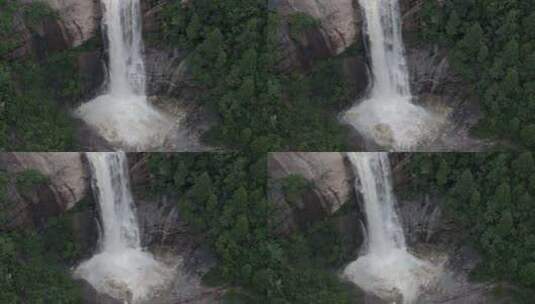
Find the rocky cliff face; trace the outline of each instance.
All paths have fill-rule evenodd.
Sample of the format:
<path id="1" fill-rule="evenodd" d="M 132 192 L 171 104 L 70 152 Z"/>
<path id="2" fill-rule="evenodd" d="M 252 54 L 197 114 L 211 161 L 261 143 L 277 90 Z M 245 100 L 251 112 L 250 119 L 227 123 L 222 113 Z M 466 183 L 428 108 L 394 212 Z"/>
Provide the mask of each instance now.
<path id="1" fill-rule="evenodd" d="M 441 286 L 425 297 L 423 302 L 427 303 L 476 304 L 498 304 L 514 302 L 510 297 L 512 286 L 505 286 L 501 295 L 495 295 L 496 282 L 477 282 L 471 279 L 471 271 L 475 269 L 481 260 L 481 256 L 466 238 L 466 233 L 446 211 L 444 198 L 431 189 L 424 193 L 420 193 L 409 199 L 402 196 L 411 178 L 405 168 L 412 154 L 390 154 L 390 159 L 393 169 L 393 184 L 398 201 L 396 210 L 400 216 L 406 240 L 410 248 L 420 256 L 442 266 L 445 278 L 440 282 Z"/>
<path id="2" fill-rule="evenodd" d="M 396 210 L 402 223 L 405 236 L 412 253 L 443 267 L 443 276 L 438 287 L 428 294 L 423 295 L 423 303 L 479 304 L 490 303 L 496 304 L 507 303 L 508 298 L 504 300 L 496 300 L 493 296 L 493 284 L 472 282 L 469 278 L 470 271 L 475 268 L 480 259 L 476 251 L 468 245 L 462 237 L 463 233 L 461 228 L 443 212 L 443 201 L 430 193 L 422 193 L 416 198 L 407 201 L 401 197 L 401 190 L 409 181 L 410 177 L 405 169 L 410 154 L 391 154 L 390 159 L 393 170 L 393 183 L 398 200 Z M 348 181 L 355 180 L 349 172 L 351 164 L 344 162 L 342 153 L 272 153 L 269 159 L 269 174 L 272 179 L 287 176 L 291 174 L 299 174 L 316 185 L 309 194 L 305 194 L 297 207 L 285 205 L 284 196 L 279 186 L 271 180 L 270 185 L 270 195 L 279 208 L 283 210 L 283 216 L 278 224 L 284 232 L 291 231 L 302 221 L 308 221 L 308 224 L 327 218 L 331 214 L 321 206 L 327 206 L 333 210 L 340 206 L 339 195 L 354 195 L 356 202 L 360 200 L 358 193 L 348 193 Z M 356 209 L 335 217 L 338 229 L 343 236 L 352 239 L 351 248 L 354 248 L 354 258 L 358 257 L 359 249 L 363 241 L 362 235 L 363 215 Z M 387 303 L 370 295 L 366 295 L 365 303 Z M 322 210 L 312 214 L 310 210 L 314 211 Z"/>
<path id="3" fill-rule="evenodd" d="M 275 11 L 282 17 L 280 32 L 280 40 L 284 61 L 280 66 L 284 69 L 288 69 L 295 66 L 296 63 L 300 63 L 305 66 L 310 65 L 312 61 L 319 59 L 337 55 L 341 53 L 360 39 L 360 26 L 361 20 L 359 8 L 353 0 L 340 0 L 336 1 L 314 0 L 269 0 L 269 6 L 270 10 Z M 313 18 L 318 22 L 318 25 L 307 30 L 299 35 L 301 37 L 292 37 L 290 25 L 291 18 L 298 14 L 303 14 Z"/>
<path id="4" fill-rule="evenodd" d="M 479 120 L 482 116 L 478 103 L 473 100 L 472 89 L 450 66 L 448 58 L 448 50 L 437 45 L 433 45 L 419 39 L 419 17 L 423 1 L 419 0 L 400 0 L 402 12 L 404 37 L 412 91 L 414 95 L 418 97 L 417 102 L 423 105 L 440 117 L 445 117 L 448 122 L 440 131 L 440 135 L 425 148 L 430 151 L 484 151 L 490 149 L 494 142 L 471 137 L 470 130 Z"/>
<path id="5" fill-rule="evenodd" d="M 27 170 L 35 170 L 47 178 L 46 183 L 40 183 L 34 188 L 25 190 L 17 188 L 15 180 L 8 184 L 8 199 L 13 203 L 13 207 L 9 211 L 10 225 L 14 226 L 25 225 L 39 225 L 45 222 L 49 217 L 58 215 L 63 212 L 72 208 L 80 201 L 89 194 L 89 174 L 82 159 L 82 153 L 0 153 L 0 167 L 8 173 L 11 178 L 16 180 L 16 175 Z"/>
<path id="6" fill-rule="evenodd" d="M 148 197 L 144 190 L 151 177 L 146 161 L 146 153 L 132 153 L 128 155 L 131 184 L 137 209 L 137 215 L 142 235 L 142 246 L 149 249 L 159 257 L 173 264 L 177 264 L 178 269 L 174 284 L 167 290 L 159 295 L 156 299 L 152 299 L 151 303 L 159 304 L 176 303 L 191 303 L 208 304 L 217 302 L 217 298 L 223 293 L 225 289 L 208 287 L 201 284 L 201 279 L 216 263 L 216 259 L 203 244 L 202 237 L 198 237 L 181 218 L 181 214 L 177 203 L 179 199 L 172 193 L 166 193 L 153 197 Z"/>
<path id="7" fill-rule="evenodd" d="M 320 60 L 336 56 L 352 45 L 358 46 L 358 55 L 344 55 L 352 61 L 345 64 L 349 71 L 344 71 L 350 81 L 355 99 L 364 94 L 371 77 L 367 72 L 368 60 L 363 46 L 365 38 L 362 33 L 363 25 L 362 13 L 358 1 L 346 0 L 333 1 L 327 0 L 269 0 L 269 8 L 282 16 L 279 31 L 279 41 L 283 59 L 279 64 L 280 71 L 288 71 L 299 69 L 306 70 Z M 436 114 L 439 119 L 449 121 L 436 133 L 441 135 L 427 145 L 424 149 L 436 151 L 480 151 L 489 148 L 493 143 L 473 138 L 469 131 L 481 117 L 480 108 L 469 97 L 470 89 L 451 69 L 447 58 L 448 50 L 422 42 L 418 37 L 420 10 L 424 1 L 420 0 L 400 0 L 404 37 L 412 89 L 417 101 Z M 291 21 L 299 13 L 310 17 L 317 23 L 296 34 L 292 30 Z M 359 136 L 355 134 L 356 142 Z"/>
<path id="8" fill-rule="evenodd" d="M 45 0 L 46 3 L 59 14 L 61 27 L 64 34 L 63 38 L 70 47 L 76 47 L 81 45 L 85 42 L 94 37 L 98 31 L 100 24 L 101 15 L 100 0 Z M 30 0 L 34 2 L 39 0 Z"/>
<path id="9" fill-rule="evenodd" d="M 41 2 L 43 2 L 51 8 L 56 13 L 58 18 L 46 18 L 42 23 L 30 24 L 26 23 L 21 12 L 16 12 L 15 16 L 13 32 L 19 42 L 19 47 L 8 57 L 17 58 L 28 56 L 32 54 L 42 55 L 49 52 L 53 52 L 79 46 L 91 39 L 99 32 L 101 15 L 100 0 L 46 0 Z M 20 2 L 23 6 L 38 2 L 40 0 L 21 0 Z"/>
<path id="10" fill-rule="evenodd" d="M 290 152 L 286 153 L 271 153 L 268 159 L 268 173 L 270 178 L 269 197 L 276 204 L 281 214 L 279 219 L 283 231 L 291 230 L 301 223 L 311 222 L 333 214 L 345 203 L 353 197 L 353 188 L 352 184 L 353 178 L 352 173 L 345 163 L 345 159 L 342 153 L 309 153 Z M 297 175 L 301 176 L 311 183 L 312 187 L 305 193 L 302 200 L 296 204 L 286 201 L 282 188 L 281 180 L 291 175 Z"/>
<path id="11" fill-rule="evenodd" d="M 16 2 L 20 5 L 12 16 L 12 24 L 10 33 L 3 33 L 8 37 L 0 37 L 15 43 L 10 52 L 3 55 L 6 59 L 16 61 L 23 61 L 30 59 L 38 63 L 50 63 L 50 59 L 57 60 L 62 64 L 69 62 L 73 66 L 74 72 L 79 75 L 72 75 L 74 79 L 79 80 L 81 99 L 86 99 L 94 96 L 104 81 L 105 75 L 103 57 L 103 52 L 100 46 L 100 27 L 101 13 L 100 0 L 21 0 Z M 24 12 L 29 10 L 31 5 L 40 17 L 26 16 Z M 66 52 L 82 45 L 93 39 L 91 46 L 78 49 L 76 52 Z M 59 100 L 71 107 L 80 100 Z M 59 88 L 51 88 L 52 91 L 59 91 Z"/>

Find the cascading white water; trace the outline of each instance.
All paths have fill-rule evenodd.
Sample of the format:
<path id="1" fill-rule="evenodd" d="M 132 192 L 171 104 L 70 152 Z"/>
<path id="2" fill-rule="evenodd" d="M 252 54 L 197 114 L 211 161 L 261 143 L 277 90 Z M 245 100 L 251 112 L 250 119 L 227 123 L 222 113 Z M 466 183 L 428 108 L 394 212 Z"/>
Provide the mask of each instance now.
<path id="1" fill-rule="evenodd" d="M 105 19 L 109 42 L 110 70 L 110 93 L 117 95 L 145 95 L 145 69 L 143 60 L 141 56 L 141 52 L 143 45 L 141 34 L 142 27 L 141 23 L 139 1 L 123 0 L 119 1 L 115 0 L 104 0 L 105 8 Z"/>
<path id="2" fill-rule="evenodd" d="M 364 206 L 367 222 L 367 243 L 366 249 L 357 260 L 349 264 L 344 271 L 344 276 L 368 292 L 375 294 L 380 297 L 394 301 L 401 297 L 404 303 L 415 303 L 422 289 L 426 288 L 436 279 L 440 272 L 439 268 L 410 254 L 407 250 L 403 230 L 395 210 L 395 199 L 392 188 L 390 175 L 391 171 L 387 153 L 348 153 L 348 157 L 360 182 L 360 186 L 356 184 L 355 188 L 363 194 Z"/>
<path id="3" fill-rule="evenodd" d="M 116 153 L 86 153 L 92 171 L 92 186 L 99 204 L 102 226 L 102 234 L 99 240 L 99 252 L 90 259 L 80 264 L 74 273 L 75 277 L 82 278 L 89 282 L 97 291 L 133 303 L 141 301 L 149 297 L 165 285 L 172 275 L 172 271 L 156 261 L 150 253 L 142 250 L 140 243 L 140 232 L 135 211 L 135 207 L 130 190 L 127 167 L 126 155 L 122 152 Z"/>
<path id="4" fill-rule="evenodd" d="M 396 150 L 410 149 L 421 143 L 429 134 L 432 125 L 436 123 L 432 115 L 422 108 L 413 104 L 403 43 L 400 12 L 398 0 L 359 0 L 360 5 L 364 11 L 370 51 L 374 83 L 368 98 L 344 113 L 342 120 L 355 128 L 368 138 L 373 140 L 378 144 Z"/>
<path id="5" fill-rule="evenodd" d="M 144 149 L 161 146 L 165 140 L 167 134 L 173 126 L 172 122 L 161 114 L 148 103 L 145 94 L 145 69 L 142 55 L 143 43 L 142 36 L 141 13 L 139 0 L 101 0 L 104 8 L 103 25 L 107 33 L 109 48 L 109 82 L 108 93 L 82 105 L 74 113 L 97 130 L 104 138 L 113 143 L 135 149 Z"/>

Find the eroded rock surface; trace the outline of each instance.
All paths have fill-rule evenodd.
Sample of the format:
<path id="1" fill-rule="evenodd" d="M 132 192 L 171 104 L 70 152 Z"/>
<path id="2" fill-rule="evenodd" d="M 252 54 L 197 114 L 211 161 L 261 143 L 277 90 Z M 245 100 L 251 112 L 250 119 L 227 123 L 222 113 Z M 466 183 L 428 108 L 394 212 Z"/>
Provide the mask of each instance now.
<path id="1" fill-rule="evenodd" d="M 354 0 L 339 0 L 335 1 L 323 0 L 269 0 L 269 7 L 270 9 L 279 13 L 282 17 L 280 32 L 280 41 L 285 60 L 280 66 L 284 69 L 289 68 L 299 62 L 303 65 L 308 65 L 313 60 L 337 55 L 343 52 L 350 46 L 360 39 L 360 27 L 361 19 L 359 7 Z M 300 37 L 292 37 L 291 31 L 289 23 L 291 18 L 297 14 L 303 14 L 313 18 L 318 22 L 318 27 L 309 29 L 304 32 L 299 34 Z"/>
<path id="2" fill-rule="evenodd" d="M 317 220 L 334 213 L 346 202 L 352 197 L 353 192 L 352 181 L 353 177 L 350 170 L 345 164 L 345 159 L 342 153 L 329 153 L 313 152 L 309 153 L 293 152 L 285 153 L 271 153 L 268 162 L 268 172 L 270 179 L 270 188 L 269 193 L 271 198 L 279 207 L 282 231 L 291 229 L 300 222 Z M 305 193 L 302 202 L 290 204 L 285 201 L 284 194 L 281 187 L 281 180 L 291 175 L 300 175 L 312 184 L 312 188 Z"/>
<path id="3" fill-rule="evenodd" d="M 177 203 L 179 199 L 173 192 L 149 198 L 143 191 L 136 191 L 136 189 L 144 189 L 151 177 L 147 164 L 146 154 L 128 154 L 129 163 L 131 183 L 137 210 L 137 216 L 142 234 L 141 238 L 142 246 L 147 248 L 168 265 L 176 266 L 177 273 L 171 286 L 156 297 L 150 300 L 150 304 L 187 303 L 196 303 L 203 304 L 216 303 L 224 292 L 224 288 L 214 288 L 203 285 L 201 278 L 218 262 L 207 246 L 203 244 L 204 239 L 191 231 L 191 227 L 182 219 L 180 210 Z"/>
<path id="4" fill-rule="evenodd" d="M 53 10 L 57 12 L 61 21 L 62 27 L 64 34 L 65 41 L 67 41 L 70 47 L 74 47 L 79 46 L 95 36 L 100 25 L 101 11 L 100 4 L 100 0 L 44 0 Z M 32 0 L 28 2 L 41 1 L 39 0 Z"/>
<path id="5" fill-rule="evenodd" d="M 1 153 L 0 158 L 0 167 L 15 179 L 19 173 L 29 170 L 36 170 L 48 179 L 46 183 L 38 184 L 33 188 L 26 191 L 17 187 L 15 180 L 8 185 L 8 196 L 13 205 L 8 211 L 10 215 L 10 225 L 16 226 L 21 225 L 39 225 L 50 217 L 55 216 L 73 207 L 89 193 L 89 174 L 83 162 L 81 153 Z"/>

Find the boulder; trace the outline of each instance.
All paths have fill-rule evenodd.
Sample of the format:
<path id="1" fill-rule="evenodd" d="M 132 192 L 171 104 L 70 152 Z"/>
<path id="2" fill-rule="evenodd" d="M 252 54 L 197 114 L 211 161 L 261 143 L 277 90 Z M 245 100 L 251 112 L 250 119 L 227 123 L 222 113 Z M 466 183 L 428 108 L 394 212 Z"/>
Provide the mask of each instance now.
<path id="1" fill-rule="evenodd" d="M 105 294 L 99 293 L 91 284 L 84 280 L 80 279 L 76 281 L 81 291 L 81 295 L 85 304 L 121 304 L 125 302 L 114 298 Z"/>
<path id="2" fill-rule="evenodd" d="M 70 47 L 76 47 L 81 45 L 93 37 L 97 32 L 100 25 L 101 13 L 100 0 L 44 0 L 53 10 L 57 12 L 60 18 L 65 40 Z M 41 1 L 39 0 L 32 0 L 28 2 Z"/>
<path id="3" fill-rule="evenodd" d="M 102 52 L 99 50 L 93 50 L 89 51 L 81 52 L 77 57 L 76 67 L 80 76 L 81 84 L 81 91 L 82 96 L 86 97 L 90 97 L 95 96 L 98 90 L 102 88 L 103 84 L 105 83 L 106 77 L 105 64 L 102 57 Z"/>
<path id="4" fill-rule="evenodd" d="M 315 0 L 270 0 L 271 7 L 276 9 L 283 17 L 287 17 L 297 13 L 303 13 L 319 21 L 322 35 L 329 51 L 334 55 L 339 54 L 354 43 L 359 38 L 357 26 L 361 21 L 359 7 L 355 5 L 354 0 L 341 0 L 337 1 Z"/>
<path id="5" fill-rule="evenodd" d="M 299 224 L 321 219 L 326 216 L 334 214 L 343 204 L 353 197 L 353 176 L 350 168 L 346 165 L 344 155 L 338 152 L 330 153 L 313 152 L 309 153 L 293 152 L 271 153 L 268 160 L 268 172 L 270 179 L 269 197 L 277 206 L 280 214 L 279 219 L 282 231 L 287 231 Z M 311 188 L 304 193 L 302 201 L 297 204 L 286 202 L 282 189 L 281 180 L 291 175 L 300 175 L 312 184 Z"/>
<path id="6" fill-rule="evenodd" d="M 285 69 L 289 68 L 297 62 L 301 62 L 302 65 L 306 65 L 315 59 L 324 58 L 337 55 L 341 53 L 360 39 L 360 29 L 361 17 L 359 8 L 356 2 L 352 0 L 340 0 L 336 1 L 322 0 L 270 0 L 268 3 L 271 10 L 276 11 L 282 18 L 280 33 L 280 41 L 284 55 L 281 57 L 285 58 L 283 63 L 281 63 L 281 68 Z M 291 36 L 289 22 L 291 17 L 297 14 L 304 14 L 318 21 L 318 26 L 308 30 L 297 39 Z"/>
<path id="7" fill-rule="evenodd" d="M 98 31 L 100 26 L 101 13 L 100 0 L 45 0 L 44 3 L 50 7 L 57 15 L 57 18 L 45 18 L 41 21 L 34 24 L 30 24 L 24 20 L 22 12 L 20 11 L 15 12 L 13 21 L 12 36 L 3 38 L 17 41 L 17 46 L 6 56 L 10 59 L 16 59 L 33 55 L 42 60 L 50 53 L 68 49 L 79 46 L 94 37 Z M 26 5 L 34 3 L 41 0 L 20 0 L 20 4 Z"/>
<path id="8" fill-rule="evenodd" d="M 10 225 L 16 226 L 21 225 L 38 225 L 44 222 L 48 217 L 57 215 L 72 208 L 90 192 L 89 185 L 89 175 L 83 162 L 81 153 L 2 153 L 0 157 L 0 167 L 12 176 L 16 176 L 16 174 L 30 169 L 35 170 L 47 177 L 47 183 L 38 184 L 32 191 L 19 192 L 14 181 L 8 184 L 8 199 L 15 204 L 9 211 L 11 221 Z"/>

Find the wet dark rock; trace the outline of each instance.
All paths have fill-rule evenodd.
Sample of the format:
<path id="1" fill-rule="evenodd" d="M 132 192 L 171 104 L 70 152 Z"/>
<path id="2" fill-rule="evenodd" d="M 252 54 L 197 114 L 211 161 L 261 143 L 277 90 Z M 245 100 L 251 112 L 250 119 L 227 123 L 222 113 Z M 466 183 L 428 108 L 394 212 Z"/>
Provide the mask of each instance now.
<path id="1" fill-rule="evenodd" d="M 86 304 L 124 304 L 124 302 L 107 295 L 99 293 L 91 284 L 84 280 L 77 280 L 76 282 L 80 287 L 82 295 L 83 303 Z"/>
<path id="2" fill-rule="evenodd" d="M 82 99 L 88 99 L 97 95 L 100 89 L 101 90 L 106 78 L 105 63 L 102 57 L 103 55 L 101 50 L 94 50 L 92 51 L 83 52 L 78 55 L 77 62 L 77 68 L 81 81 L 81 89 Z"/>

